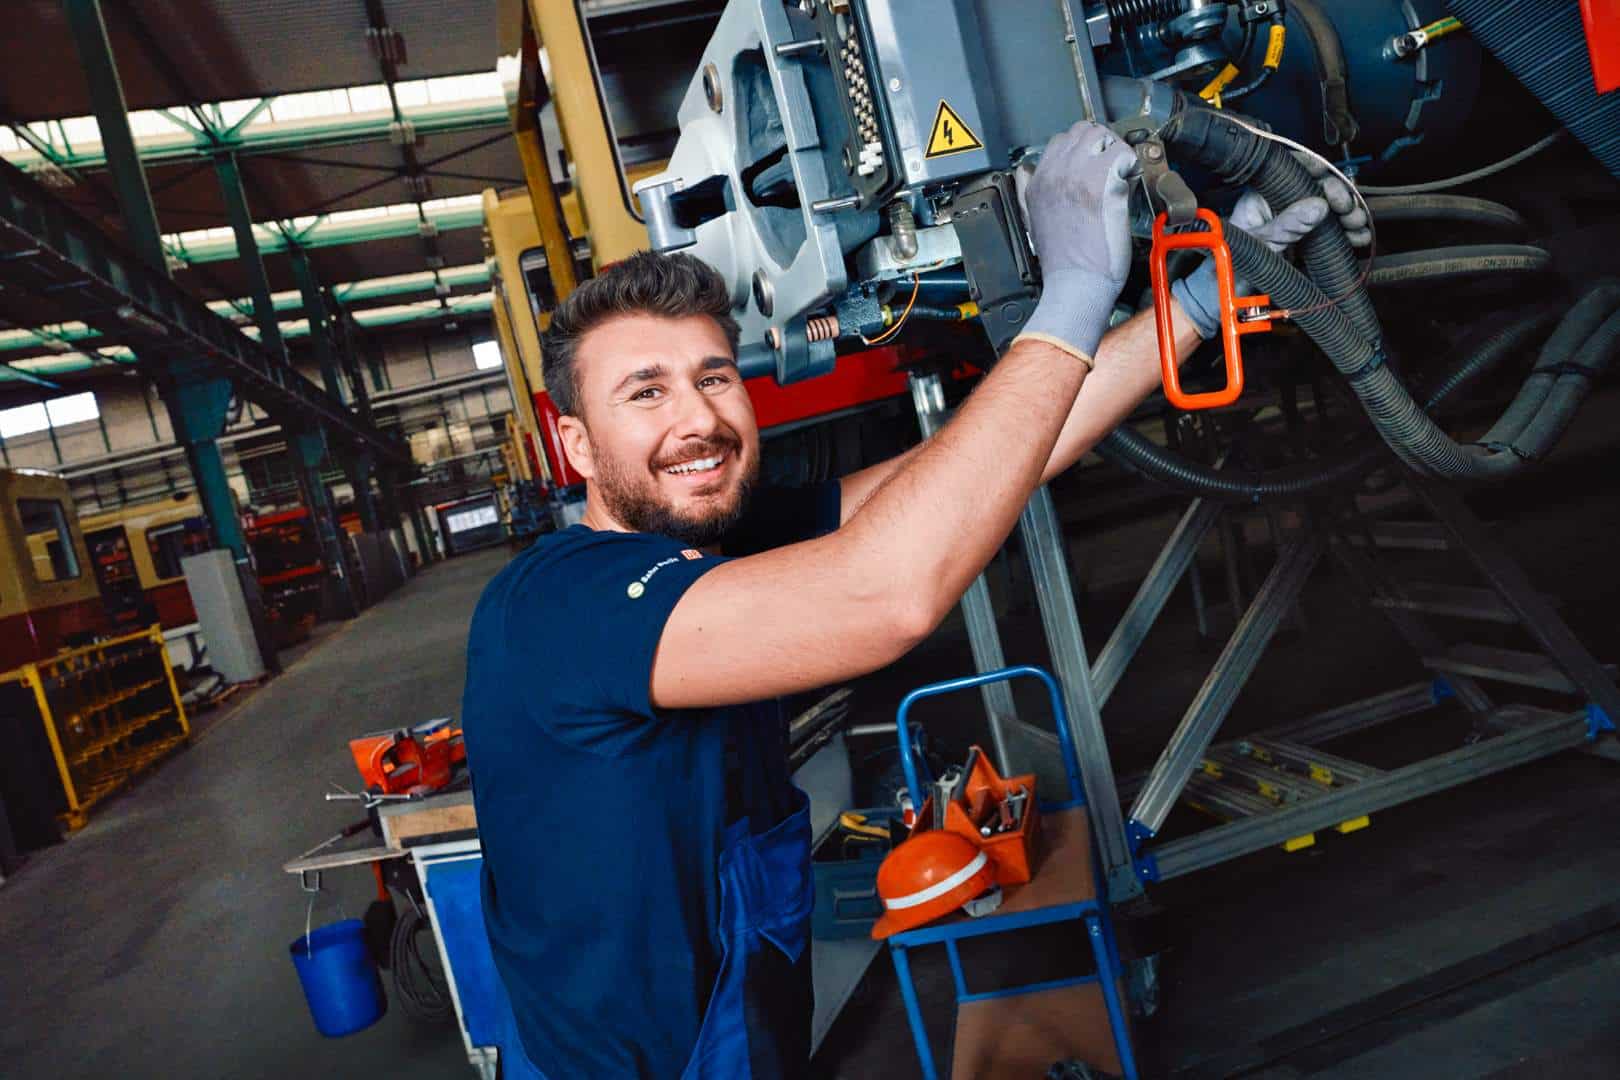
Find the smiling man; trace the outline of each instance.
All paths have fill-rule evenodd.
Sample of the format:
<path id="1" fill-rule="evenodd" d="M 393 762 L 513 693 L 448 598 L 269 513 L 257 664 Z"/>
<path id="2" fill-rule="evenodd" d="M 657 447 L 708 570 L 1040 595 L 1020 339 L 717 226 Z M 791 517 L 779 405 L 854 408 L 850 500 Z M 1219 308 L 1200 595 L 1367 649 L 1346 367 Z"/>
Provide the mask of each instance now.
<path id="1" fill-rule="evenodd" d="M 544 372 L 570 460 L 587 481 L 584 521 L 537 542 L 491 581 L 472 620 L 463 716 L 484 858 L 483 905 L 491 945 L 530 1063 L 547 1077 L 770 1077 L 803 1075 L 808 1068 L 810 839 L 805 797 L 788 781 L 781 696 L 846 681 L 896 660 L 931 633 L 1002 544 L 1036 485 L 1074 463 L 1158 384 L 1158 351 L 1151 311 L 1103 336 L 1132 257 L 1125 202 L 1135 154 L 1100 127 L 1083 123 L 1053 140 L 1029 189 L 1029 224 L 1043 264 L 1044 295 L 1023 333 L 937 435 L 898 458 L 824 485 L 794 491 L 756 485 L 760 436 L 735 360 L 738 330 L 723 280 L 690 256 L 635 255 L 587 282 L 558 307 L 544 341 Z M 1193 276 L 1177 300 L 1183 357 L 1201 340 L 1196 307 L 1212 307 L 1213 275 Z M 1302 235 L 1328 211 L 1321 199 L 1298 204 L 1264 227 Z M 507 1076 L 525 1074 L 509 1057 Z"/>

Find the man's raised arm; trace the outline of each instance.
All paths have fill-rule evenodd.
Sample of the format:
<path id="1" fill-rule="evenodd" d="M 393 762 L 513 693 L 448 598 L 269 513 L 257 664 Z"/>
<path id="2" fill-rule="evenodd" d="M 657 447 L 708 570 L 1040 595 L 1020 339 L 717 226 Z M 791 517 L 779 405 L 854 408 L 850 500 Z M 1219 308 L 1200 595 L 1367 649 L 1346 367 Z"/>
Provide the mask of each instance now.
<path id="1" fill-rule="evenodd" d="M 660 707 L 696 707 L 745 702 L 813 688 L 868 672 L 899 658 L 934 629 L 1003 542 L 1044 471 L 1086 375 L 1131 262 L 1126 206 L 1135 153 L 1105 129 L 1083 122 L 1051 141 L 1029 191 L 1030 220 L 1048 283 L 1029 327 L 936 437 L 912 454 L 870 494 L 860 515 L 829 536 L 723 564 L 698 579 L 677 604 L 664 628 L 652 671 L 651 700 Z"/>

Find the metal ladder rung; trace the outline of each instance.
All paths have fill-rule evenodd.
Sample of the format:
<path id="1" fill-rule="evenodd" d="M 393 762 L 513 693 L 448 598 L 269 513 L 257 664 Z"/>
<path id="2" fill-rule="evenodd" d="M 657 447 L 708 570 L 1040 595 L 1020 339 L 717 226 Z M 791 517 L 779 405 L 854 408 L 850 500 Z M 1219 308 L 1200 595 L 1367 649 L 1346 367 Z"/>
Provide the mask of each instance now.
<path id="1" fill-rule="evenodd" d="M 1301 744 L 1263 737 L 1250 737 L 1239 742 L 1239 749 L 1260 760 L 1305 774 L 1315 783 L 1325 786 L 1341 785 L 1366 781 L 1382 775 L 1382 770 Z"/>
<path id="2" fill-rule="evenodd" d="M 1379 521 L 1371 524 L 1369 531 L 1373 545 L 1380 548 L 1413 550 L 1442 551 L 1450 550 L 1453 545 L 1450 533 L 1439 522 L 1423 521 Z"/>
<path id="3" fill-rule="evenodd" d="M 1425 657 L 1422 662 L 1431 670 L 1469 676 L 1566 693 L 1578 693 L 1577 687 L 1552 660 L 1541 654 L 1466 643 L 1451 645 L 1442 653 Z"/>
<path id="4" fill-rule="evenodd" d="M 1195 773 L 1189 780 L 1181 796 L 1190 806 L 1223 821 L 1230 821 L 1263 815 L 1279 809 L 1279 805 L 1257 794 L 1226 784 L 1206 773 Z M 1315 844 L 1314 832 L 1286 839 L 1281 846 L 1289 853 Z"/>
<path id="5" fill-rule="evenodd" d="M 1436 615 L 1512 624 L 1519 621 L 1516 613 L 1497 592 L 1488 588 L 1420 582 L 1396 584 L 1399 595 L 1378 595 L 1371 601 L 1374 607 L 1422 612 Z"/>
<path id="6" fill-rule="evenodd" d="M 1213 749 L 1205 755 L 1203 764 L 1206 775 L 1229 779 L 1240 786 L 1251 788 L 1273 803 L 1299 802 L 1319 795 L 1324 790 L 1323 786 L 1304 778 L 1267 765 L 1245 755 L 1234 748 L 1227 746 Z"/>

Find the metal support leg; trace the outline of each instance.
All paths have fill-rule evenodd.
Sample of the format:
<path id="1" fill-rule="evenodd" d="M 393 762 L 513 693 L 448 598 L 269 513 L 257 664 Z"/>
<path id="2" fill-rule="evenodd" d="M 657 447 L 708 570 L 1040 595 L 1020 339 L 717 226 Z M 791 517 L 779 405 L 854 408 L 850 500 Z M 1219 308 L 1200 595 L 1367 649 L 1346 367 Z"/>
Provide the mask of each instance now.
<path id="1" fill-rule="evenodd" d="M 1191 504 L 1181 518 L 1093 666 L 1092 681 L 1099 707 L 1109 699 L 1181 577 L 1187 572 L 1202 542 L 1220 515 L 1221 507 L 1215 500 L 1198 499 Z"/>
<path id="2" fill-rule="evenodd" d="M 1464 553 L 1518 617 L 1527 633 L 1582 691 L 1590 702 L 1605 712 L 1611 722 L 1620 722 L 1620 688 L 1545 599 L 1537 592 L 1518 563 L 1471 512 L 1458 492 L 1413 480 L 1412 489 L 1456 539 Z"/>
<path id="3" fill-rule="evenodd" d="M 1037 599 L 1055 674 L 1063 690 L 1065 708 L 1104 868 L 1110 901 L 1117 904 L 1141 894 L 1121 813 L 1115 778 L 1104 735 L 1070 579 L 1060 526 L 1049 489 L 1043 485 L 1035 491 L 1020 518 L 1020 529 L 1036 589 Z"/>
<path id="4" fill-rule="evenodd" d="M 1241 691 L 1324 551 L 1325 539 L 1314 530 L 1285 547 L 1250 605 L 1138 795 L 1130 814 L 1133 829 L 1150 836 L 1158 832 Z"/>
<path id="5" fill-rule="evenodd" d="M 960 603 L 977 672 L 982 673 L 1007 667 L 1000 639 L 986 577 L 981 573 L 969 587 Z M 981 689 L 998 770 L 1005 776 L 1017 771 L 1011 762 L 1005 731 L 1018 720 L 1010 684 L 1004 681 L 985 685 Z M 938 375 L 911 376 L 910 385 L 920 429 L 925 439 L 932 436 L 943 423 L 946 413 L 942 383 Z"/>
<path id="6" fill-rule="evenodd" d="M 895 969 L 924 1080 L 937 1080 L 937 1074 L 910 971 L 907 950 L 903 947 L 891 946 L 890 953 Z"/>
<path id="7" fill-rule="evenodd" d="M 1118 974 L 1099 914 L 1089 912 L 1084 918 L 1099 976 L 1098 980 L 1120 1064 L 1122 1076 L 1127 1080 L 1136 1080 L 1138 1074 L 1125 1013 L 1125 1009 L 1117 983 Z"/>

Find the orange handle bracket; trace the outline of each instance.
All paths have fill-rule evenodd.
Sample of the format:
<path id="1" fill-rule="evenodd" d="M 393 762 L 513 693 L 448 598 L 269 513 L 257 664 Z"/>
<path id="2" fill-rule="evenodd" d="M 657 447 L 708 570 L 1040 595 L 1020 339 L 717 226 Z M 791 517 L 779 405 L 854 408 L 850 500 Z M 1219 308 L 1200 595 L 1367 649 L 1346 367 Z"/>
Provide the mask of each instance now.
<path id="1" fill-rule="evenodd" d="M 1252 317 L 1250 309 L 1269 309 L 1269 296 L 1236 297 L 1231 258 L 1219 217 L 1207 209 L 1198 209 L 1197 216 L 1207 227 L 1207 231 L 1166 233 L 1167 214 L 1160 213 L 1153 226 L 1150 271 L 1159 344 L 1162 377 L 1166 397 L 1176 408 L 1191 411 L 1233 404 L 1241 395 L 1245 385 L 1239 336 L 1271 330 L 1270 314 Z M 1195 394 L 1183 391 L 1180 384 L 1171 307 L 1170 283 L 1165 265 L 1169 251 L 1183 249 L 1203 249 L 1209 251 L 1215 267 L 1227 385 L 1218 390 Z"/>

